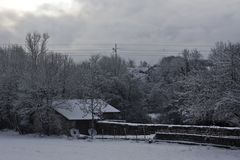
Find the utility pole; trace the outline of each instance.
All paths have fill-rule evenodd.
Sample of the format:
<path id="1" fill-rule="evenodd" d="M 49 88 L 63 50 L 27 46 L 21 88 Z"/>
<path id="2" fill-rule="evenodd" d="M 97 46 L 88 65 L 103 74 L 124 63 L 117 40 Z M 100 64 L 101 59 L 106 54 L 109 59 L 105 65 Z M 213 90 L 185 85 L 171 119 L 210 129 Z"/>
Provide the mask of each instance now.
<path id="1" fill-rule="evenodd" d="M 117 55 L 118 49 L 117 44 L 116 42 L 114 48 L 112 48 L 113 52 L 114 60 L 115 65 L 114 66 L 114 73 L 116 77 L 118 74 L 118 65 L 117 60 L 118 62 L 117 58 L 118 59 Z"/>
<path id="2" fill-rule="evenodd" d="M 113 53 L 117 58 L 117 53 L 118 49 L 117 44 L 116 42 L 114 48 L 112 48 L 113 52 Z"/>

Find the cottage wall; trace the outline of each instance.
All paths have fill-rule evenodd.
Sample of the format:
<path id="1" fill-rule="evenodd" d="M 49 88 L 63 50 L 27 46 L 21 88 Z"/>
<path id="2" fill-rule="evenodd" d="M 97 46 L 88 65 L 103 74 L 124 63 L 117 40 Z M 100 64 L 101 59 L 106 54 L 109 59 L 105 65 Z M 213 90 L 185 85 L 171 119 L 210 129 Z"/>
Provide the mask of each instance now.
<path id="1" fill-rule="evenodd" d="M 103 119 L 120 119 L 121 118 L 120 115 L 121 117 L 120 113 L 103 113 Z"/>
<path id="2" fill-rule="evenodd" d="M 32 116 L 32 124 L 33 132 L 38 133 L 44 133 L 48 132 L 48 134 L 57 134 L 55 135 L 67 134 L 68 136 L 70 128 L 75 128 L 75 121 L 70 121 L 66 119 L 66 118 L 54 111 L 55 112 L 49 113 L 49 122 L 47 122 L 47 120 L 45 124 L 44 120 L 45 122 L 44 118 L 42 121 L 42 117 L 37 113 L 34 113 Z"/>

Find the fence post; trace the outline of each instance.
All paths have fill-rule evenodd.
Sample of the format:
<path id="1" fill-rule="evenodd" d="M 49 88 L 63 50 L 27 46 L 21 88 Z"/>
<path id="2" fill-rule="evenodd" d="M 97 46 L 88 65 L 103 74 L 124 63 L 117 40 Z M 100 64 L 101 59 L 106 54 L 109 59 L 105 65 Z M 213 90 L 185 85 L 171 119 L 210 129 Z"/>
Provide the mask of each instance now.
<path id="1" fill-rule="evenodd" d="M 104 137 L 104 129 L 102 129 L 102 140 Z"/>
<path id="2" fill-rule="evenodd" d="M 144 139 L 145 141 L 146 139 L 145 127 L 143 126 Z"/>
<path id="3" fill-rule="evenodd" d="M 125 139 L 127 139 L 127 132 L 125 127 L 124 129 Z"/>
<path id="4" fill-rule="evenodd" d="M 136 142 L 138 139 L 137 130 L 135 130 L 136 134 Z"/>
<path id="5" fill-rule="evenodd" d="M 114 133 L 114 140 L 115 138 L 115 128 L 113 129 Z"/>

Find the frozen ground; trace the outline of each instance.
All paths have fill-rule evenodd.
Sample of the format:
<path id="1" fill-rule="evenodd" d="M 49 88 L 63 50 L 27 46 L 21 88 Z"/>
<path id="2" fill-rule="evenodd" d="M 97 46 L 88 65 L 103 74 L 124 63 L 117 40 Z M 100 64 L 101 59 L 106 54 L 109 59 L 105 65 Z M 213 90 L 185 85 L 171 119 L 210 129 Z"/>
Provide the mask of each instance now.
<path id="1" fill-rule="evenodd" d="M 32 135 L 21 136 L 13 132 L 0 132 L 0 160 L 240 160 L 240 150 L 234 150 L 204 146 L 196 146 L 175 144 L 163 143 L 156 144 L 154 143 L 150 144 L 145 142 L 141 142 L 121 140 L 102 140 L 100 139 L 91 141 L 85 140 L 77 140 L 69 139 L 65 137 L 40 137 Z"/>

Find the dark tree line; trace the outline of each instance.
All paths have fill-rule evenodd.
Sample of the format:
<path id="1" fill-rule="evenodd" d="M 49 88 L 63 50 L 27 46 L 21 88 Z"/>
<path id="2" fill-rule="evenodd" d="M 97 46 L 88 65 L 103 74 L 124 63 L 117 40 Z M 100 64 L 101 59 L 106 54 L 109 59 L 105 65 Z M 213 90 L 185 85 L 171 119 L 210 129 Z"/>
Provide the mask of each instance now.
<path id="1" fill-rule="evenodd" d="M 217 43 L 211 52 L 208 59 L 203 59 L 201 53 L 196 50 L 184 50 L 180 56 L 171 56 L 163 58 L 158 64 L 152 66 L 143 61 L 138 67 L 133 60 L 127 61 L 116 55 L 106 56 L 92 56 L 89 60 L 78 63 L 74 62 L 70 57 L 58 53 L 48 52 L 47 48 L 47 44 L 49 36 L 47 34 L 29 33 L 26 37 L 26 47 L 15 45 L 0 48 L 0 128 L 11 128 L 19 131 L 30 130 L 36 132 L 42 132 L 48 134 L 56 127 L 52 106 L 53 100 L 64 99 L 76 99 L 99 98 L 103 99 L 120 110 L 122 118 L 130 122 L 150 122 L 147 113 L 157 113 L 160 115 L 157 120 L 158 123 L 191 124 L 217 125 L 232 126 L 240 126 L 240 43 Z M 31 125 L 32 117 L 36 115 L 40 123 L 37 127 Z"/>

